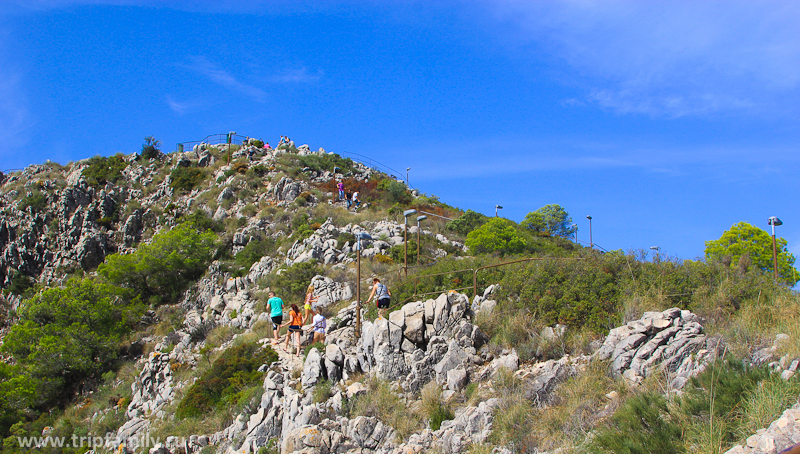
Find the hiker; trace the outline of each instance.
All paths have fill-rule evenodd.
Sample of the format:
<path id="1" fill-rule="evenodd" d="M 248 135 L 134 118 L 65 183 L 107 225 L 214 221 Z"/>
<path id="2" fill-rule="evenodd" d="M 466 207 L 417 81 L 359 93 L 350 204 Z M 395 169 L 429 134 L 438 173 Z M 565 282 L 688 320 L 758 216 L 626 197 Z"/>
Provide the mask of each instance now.
<path id="1" fill-rule="evenodd" d="M 282 322 L 283 314 L 283 302 L 281 298 L 276 297 L 274 292 L 271 291 L 268 293 L 269 297 L 267 304 L 270 308 L 270 315 L 273 326 L 273 330 L 274 340 L 277 343 L 279 340 L 279 329 Z"/>
<path id="2" fill-rule="evenodd" d="M 373 285 L 372 290 L 367 300 L 367 301 L 371 301 L 374 295 L 376 298 L 376 304 L 378 309 L 379 317 L 383 319 L 385 311 L 389 308 L 391 294 L 386 286 L 380 282 L 379 278 L 375 277 L 373 280 Z"/>
<path id="3" fill-rule="evenodd" d="M 351 195 L 348 191 L 345 195 L 345 198 L 348 210 L 350 209 L 352 204 L 351 199 Z"/>
<path id="4" fill-rule="evenodd" d="M 320 342 L 324 343 L 325 339 L 325 334 L 327 325 L 326 321 L 326 317 L 319 312 L 312 311 L 312 313 L 315 313 L 312 320 L 313 332 L 313 343 Z"/>
<path id="5" fill-rule="evenodd" d="M 291 337 L 294 337 L 296 346 L 296 355 L 300 357 L 301 341 L 301 336 L 302 328 L 305 322 L 305 318 L 296 304 L 292 304 L 289 314 L 289 321 L 280 326 L 284 326 L 288 325 L 288 329 L 284 346 L 284 351 L 288 352 L 289 342 Z"/>
<path id="6" fill-rule="evenodd" d="M 343 200 L 345 195 L 344 187 L 343 182 L 342 183 L 341 181 L 337 183 L 337 186 L 339 194 L 339 200 Z"/>
<path id="7" fill-rule="evenodd" d="M 355 210 L 357 210 L 360 204 L 359 196 L 359 192 L 358 191 L 354 191 L 352 196 L 353 200 L 353 202 L 355 205 Z"/>
<path id="8" fill-rule="evenodd" d="M 310 284 L 307 289 L 305 298 L 304 302 L 305 316 L 304 318 L 308 320 L 312 315 L 314 311 L 312 309 L 312 303 L 317 301 L 319 299 L 313 295 L 314 289 L 315 291 L 313 284 Z"/>

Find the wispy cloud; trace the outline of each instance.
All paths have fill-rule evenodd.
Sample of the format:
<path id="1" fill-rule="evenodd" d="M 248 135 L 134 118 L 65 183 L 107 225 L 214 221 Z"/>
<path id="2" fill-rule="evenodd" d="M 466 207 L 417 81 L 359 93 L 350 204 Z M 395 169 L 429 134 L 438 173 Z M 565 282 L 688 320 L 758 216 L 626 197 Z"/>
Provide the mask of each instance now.
<path id="1" fill-rule="evenodd" d="M 188 110 L 199 107 L 203 106 L 204 104 L 200 102 L 196 101 L 178 101 L 174 99 L 171 95 L 166 95 L 165 100 L 170 109 L 179 114 L 184 114 Z"/>
<path id="2" fill-rule="evenodd" d="M 182 64 L 178 64 L 177 66 L 193 71 L 205 77 L 214 83 L 230 90 L 235 91 L 254 98 L 259 101 L 265 101 L 267 95 L 266 91 L 256 86 L 243 82 L 233 74 L 211 62 L 207 58 L 200 56 L 190 58 L 190 63 Z"/>
<path id="3" fill-rule="evenodd" d="M 323 76 L 323 72 L 318 70 L 316 73 L 309 73 L 306 67 L 302 67 L 297 69 L 284 69 L 276 75 L 271 77 L 270 81 L 277 83 L 303 83 L 316 82 Z"/>
<path id="4" fill-rule="evenodd" d="M 668 116 L 675 116 L 782 109 L 796 111 L 794 107 L 800 85 L 800 34 L 800 3 L 789 1 L 700 1 L 644 2 L 636 0 L 535 2 L 514 0 L 503 2 L 483 2 L 495 19 L 511 27 L 514 39 L 536 43 L 535 49 L 544 51 L 566 63 L 571 81 L 587 91 L 587 100 L 607 109 L 623 113 L 643 113 Z"/>

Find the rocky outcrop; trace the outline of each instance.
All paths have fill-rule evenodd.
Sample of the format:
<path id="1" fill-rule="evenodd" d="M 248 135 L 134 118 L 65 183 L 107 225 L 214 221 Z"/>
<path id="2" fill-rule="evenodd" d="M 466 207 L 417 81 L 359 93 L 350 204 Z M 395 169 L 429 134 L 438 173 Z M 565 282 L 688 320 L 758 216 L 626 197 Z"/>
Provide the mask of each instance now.
<path id="1" fill-rule="evenodd" d="M 736 445 L 724 454 L 776 454 L 796 445 L 800 449 L 800 404 L 796 404 L 791 408 L 784 411 L 780 418 L 771 423 L 767 428 L 761 429 L 751 436 L 747 438 L 744 445 Z"/>
<path id="2" fill-rule="evenodd" d="M 632 382 L 637 382 L 656 370 L 663 370 L 675 374 L 672 386 L 677 389 L 682 387 L 691 375 L 698 374 L 710 352 L 706 345 L 706 338 L 698 316 L 688 311 L 673 308 L 660 312 L 646 312 L 642 318 L 611 330 L 595 356 L 598 360 L 611 360 L 612 371 Z"/>
<path id="3" fill-rule="evenodd" d="M 153 352 L 144 364 L 141 373 L 132 386 L 132 392 L 133 396 L 126 412 L 127 418 L 148 417 L 152 416 L 163 418 L 164 416 L 162 409 L 171 402 L 174 396 L 173 376 L 170 365 L 169 355 Z"/>

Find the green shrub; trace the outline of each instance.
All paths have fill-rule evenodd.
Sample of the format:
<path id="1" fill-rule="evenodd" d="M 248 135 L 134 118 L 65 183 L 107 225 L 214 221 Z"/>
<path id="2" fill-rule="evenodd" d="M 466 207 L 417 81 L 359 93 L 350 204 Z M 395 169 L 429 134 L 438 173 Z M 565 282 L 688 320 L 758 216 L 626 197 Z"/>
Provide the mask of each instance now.
<path id="1" fill-rule="evenodd" d="M 391 179 L 382 179 L 377 184 L 377 188 L 379 191 L 383 191 L 383 197 L 380 198 L 387 204 L 394 204 L 407 205 L 414 199 L 404 183 Z"/>
<path id="2" fill-rule="evenodd" d="M 160 147 L 161 143 L 156 139 L 152 136 L 147 136 L 141 150 L 141 157 L 146 160 L 156 158 L 161 155 Z"/>
<path id="3" fill-rule="evenodd" d="M 519 234 L 512 222 L 503 218 L 496 217 L 492 218 L 480 227 L 470 232 L 467 236 L 466 245 L 473 254 L 488 253 L 497 252 L 503 254 L 510 254 L 522 252 L 526 246 L 525 242 Z"/>
<path id="4" fill-rule="evenodd" d="M 172 172 L 170 178 L 170 188 L 186 191 L 190 191 L 203 182 L 206 177 L 206 173 L 201 169 L 194 167 L 177 167 Z"/>
<path id="5" fill-rule="evenodd" d="M 235 273 L 236 277 L 245 275 L 253 264 L 269 253 L 273 252 L 275 245 L 275 240 L 269 238 L 250 241 L 246 246 L 235 255 L 234 262 L 238 269 Z"/>
<path id="6" fill-rule="evenodd" d="M 65 287 L 48 289 L 27 300 L 19 309 L 19 323 L 15 324 L 4 339 L 2 351 L 12 355 L 28 372 L 38 385 L 38 402 L 46 402 L 65 396 L 84 379 L 91 377 L 97 378 L 111 367 L 116 356 L 118 344 L 135 326 L 145 309 L 136 297 L 131 303 L 130 293 L 122 289 L 88 279 L 69 281 Z"/>
<path id="7" fill-rule="evenodd" d="M 193 212 L 181 218 L 182 222 L 191 224 L 199 231 L 211 231 L 219 233 L 225 230 L 225 226 L 223 222 L 214 220 L 213 218 L 207 215 L 205 211 L 198 209 Z"/>
<path id="8" fill-rule="evenodd" d="M 234 346 L 224 351 L 207 372 L 190 387 L 185 396 L 178 405 L 175 414 L 176 419 L 183 419 L 193 417 L 200 417 L 212 412 L 219 406 L 225 403 L 239 402 L 247 390 L 259 383 L 263 375 L 257 369 L 264 364 L 271 364 L 278 359 L 277 354 L 270 348 L 263 348 L 257 343 L 248 343 Z"/>
<path id="9" fill-rule="evenodd" d="M 322 380 L 315 385 L 313 392 L 313 402 L 318 403 L 325 402 L 333 396 L 332 387 L 332 383 L 327 380 Z"/>
<path id="10" fill-rule="evenodd" d="M 468 210 L 458 218 L 447 223 L 445 228 L 452 230 L 461 234 L 466 235 L 487 222 L 490 218 L 472 210 Z"/>
<path id="11" fill-rule="evenodd" d="M 111 157 L 105 157 L 97 156 L 93 157 L 88 160 L 88 166 L 82 171 L 82 175 L 86 180 L 89 185 L 97 187 L 102 187 L 108 182 L 115 183 L 122 178 L 122 172 L 128 165 L 121 153 Z"/>
<path id="12" fill-rule="evenodd" d="M 300 300 L 304 297 L 307 288 L 313 278 L 317 275 L 322 273 L 321 267 L 315 262 L 306 262 L 302 263 L 297 263 L 285 269 L 279 274 L 271 274 L 267 276 L 265 284 L 287 303 Z"/>
<path id="13" fill-rule="evenodd" d="M 740 424 L 744 421 L 741 417 L 743 406 L 750 396 L 764 383 L 769 382 L 771 374 L 768 368 L 752 368 L 740 361 L 728 360 L 714 362 L 702 373 L 691 379 L 689 384 L 684 388 L 684 394 L 678 403 L 678 409 L 685 420 L 692 423 L 687 425 L 686 437 L 690 445 L 703 445 L 727 449 L 737 440 Z"/>
<path id="14" fill-rule="evenodd" d="M 200 233 L 192 223 L 183 223 L 170 230 L 156 235 L 150 244 L 141 244 L 133 254 L 114 254 L 107 257 L 105 262 L 97 269 L 99 274 L 116 285 L 131 289 L 149 301 L 157 304 L 178 299 L 194 280 L 202 276 L 211 260 L 216 238 L 216 234 L 210 232 Z"/>
<path id="15" fill-rule="evenodd" d="M 642 454 L 647 453 L 680 453 L 685 452 L 681 442 L 682 428 L 670 417 L 666 400 L 662 395 L 655 392 L 645 392 L 630 399 L 615 413 L 609 425 L 598 430 L 596 436 L 589 441 L 589 452 L 596 453 Z"/>
<path id="16" fill-rule="evenodd" d="M 29 290 L 33 288 L 35 284 L 35 280 L 31 277 L 24 274 L 18 271 L 16 271 L 11 278 L 11 282 L 7 290 L 12 294 L 23 296 L 26 296 L 29 292 Z"/>
<path id="17" fill-rule="evenodd" d="M 44 193 L 36 189 L 30 192 L 32 194 L 23 198 L 19 205 L 19 209 L 23 211 L 30 207 L 33 213 L 40 213 L 46 208 L 47 204 L 47 199 Z"/>

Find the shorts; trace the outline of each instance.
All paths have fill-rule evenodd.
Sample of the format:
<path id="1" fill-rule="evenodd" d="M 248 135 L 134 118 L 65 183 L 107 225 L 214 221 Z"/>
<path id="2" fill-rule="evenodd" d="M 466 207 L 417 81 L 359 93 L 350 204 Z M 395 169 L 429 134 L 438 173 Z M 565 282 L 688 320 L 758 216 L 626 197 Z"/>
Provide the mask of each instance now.
<path id="1" fill-rule="evenodd" d="M 276 316 L 272 316 L 271 319 L 273 326 L 273 330 L 277 330 L 279 325 L 282 323 L 282 315 L 278 315 Z"/>
<path id="2" fill-rule="evenodd" d="M 309 303 L 310 304 L 305 304 L 304 309 L 306 310 L 310 310 L 312 309 L 312 305 Z"/>
<path id="3" fill-rule="evenodd" d="M 381 309 L 385 308 L 389 308 L 390 304 L 390 298 L 386 297 L 388 298 L 382 298 L 377 301 L 377 308 Z"/>
<path id="4" fill-rule="evenodd" d="M 301 332 L 301 326 L 297 325 L 289 325 L 288 330 L 290 332 Z"/>

